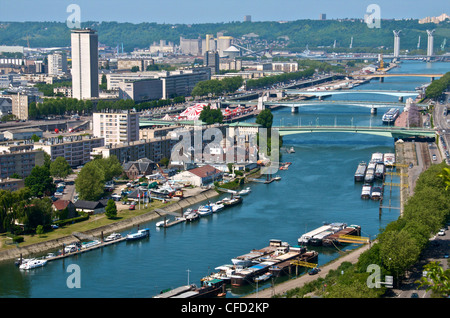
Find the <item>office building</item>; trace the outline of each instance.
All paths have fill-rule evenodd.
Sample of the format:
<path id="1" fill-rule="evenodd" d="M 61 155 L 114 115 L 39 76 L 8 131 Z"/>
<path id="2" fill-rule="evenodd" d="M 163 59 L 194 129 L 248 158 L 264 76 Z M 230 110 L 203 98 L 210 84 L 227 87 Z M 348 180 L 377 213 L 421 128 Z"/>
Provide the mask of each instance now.
<path id="1" fill-rule="evenodd" d="M 141 102 L 160 99 L 162 98 L 162 81 L 158 78 L 149 78 L 151 79 L 131 80 L 126 80 L 123 82 L 119 83 L 119 98 L 124 100 L 131 99 L 137 102 Z"/>
<path id="2" fill-rule="evenodd" d="M 201 67 L 197 68 L 193 68 L 189 70 L 184 70 L 169 72 L 167 72 L 158 78 L 162 81 L 162 99 L 168 99 L 172 98 L 176 96 L 189 96 L 197 83 L 201 81 L 208 80 L 211 78 L 212 71 L 206 67 Z M 217 56 L 217 71 L 219 66 Z"/>
<path id="3" fill-rule="evenodd" d="M 325 13 L 321 13 L 319 16 L 319 20 L 326 20 L 326 14 Z"/>
<path id="4" fill-rule="evenodd" d="M 67 73 L 67 57 L 66 53 L 62 52 L 56 52 L 47 56 L 48 64 L 48 74 L 51 75 L 62 75 L 66 73 Z"/>
<path id="5" fill-rule="evenodd" d="M 204 57 L 204 61 L 203 65 L 210 68 L 211 70 L 211 75 L 213 75 L 219 73 L 220 62 L 219 57 L 219 53 L 216 51 L 206 51 Z"/>
<path id="6" fill-rule="evenodd" d="M 90 29 L 77 29 L 71 31 L 72 81 L 73 97 L 77 99 L 89 99 L 99 97 L 98 63 L 98 36 L 94 30 Z"/>
<path id="7" fill-rule="evenodd" d="M 93 133 L 95 137 L 100 137 L 105 139 L 105 145 L 127 143 L 139 140 L 139 114 L 128 110 L 126 111 L 118 111 L 110 110 L 110 112 L 97 112 L 93 114 Z"/>

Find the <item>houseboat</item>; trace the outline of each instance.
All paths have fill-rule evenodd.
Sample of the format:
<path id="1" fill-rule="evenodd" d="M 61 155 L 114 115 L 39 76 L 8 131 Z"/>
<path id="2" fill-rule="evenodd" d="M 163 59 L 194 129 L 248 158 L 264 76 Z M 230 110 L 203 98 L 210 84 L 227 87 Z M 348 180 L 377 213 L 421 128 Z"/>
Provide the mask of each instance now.
<path id="1" fill-rule="evenodd" d="M 360 182 L 364 181 L 364 179 L 367 167 L 367 163 L 365 162 L 360 162 L 355 173 L 354 178 L 355 182 Z"/>
<path id="2" fill-rule="evenodd" d="M 369 184 L 364 184 L 362 188 L 361 194 L 361 198 L 364 199 L 370 199 L 371 194 L 371 190 L 372 186 Z"/>

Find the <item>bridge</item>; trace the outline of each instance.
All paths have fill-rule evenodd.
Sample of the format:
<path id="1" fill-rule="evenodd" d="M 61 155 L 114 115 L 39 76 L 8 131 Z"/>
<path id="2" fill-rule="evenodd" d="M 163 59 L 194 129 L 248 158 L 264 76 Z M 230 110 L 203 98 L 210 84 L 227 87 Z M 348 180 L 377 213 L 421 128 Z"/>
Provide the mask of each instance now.
<path id="1" fill-rule="evenodd" d="M 396 77 L 427 77 L 432 79 L 430 80 L 434 80 L 434 78 L 439 77 L 441 77 L 445 74 L 440 74 L 420 73 L 412 73 L 408 74 L 404 73 L 383 73 L 379 74 L 375 73 L 370 73 L 372 74 L 356 74 L 348 75 L 348 77 L 359 78 L 375 78 Z"/>
<path id="2" fill-rule="evenodd" d="M 366 134 L 387 137 L 398 139 L 403 139 L 416 137 L 425 138 L 436 138 L 436 130 L 424 128 L 411 128 L 387 126 L 372 126 L 368 127 L 360 126 L 325 126 L 315 125 L 304 126 L 274 126 L 272 127 L 278 129 L 280 136 L 283 136 L 306 133 L 353 133 Z"/>
<path id="3" fill-rule="evenodd" d="M 292 89 L 284 91 L 287 94 L 303 95 L 322 96 L 335 95 L 346 94 L 375 94 L 388 95 L 398 97 L 416 96 L 421 93 L 414 91 L 390 90 L 358 90 L 352 89 L 330 90 L 313 91 L 309 90 L 296 90 Z"/>

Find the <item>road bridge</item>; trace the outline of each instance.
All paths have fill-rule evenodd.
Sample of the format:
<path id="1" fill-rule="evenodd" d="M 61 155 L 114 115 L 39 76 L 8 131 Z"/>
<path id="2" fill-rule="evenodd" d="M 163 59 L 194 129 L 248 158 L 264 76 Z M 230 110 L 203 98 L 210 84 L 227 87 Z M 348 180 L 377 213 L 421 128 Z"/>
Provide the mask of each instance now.
<path id="1" fill-rule="evenodd" d="M 390 90 L 361 90 L 351 89 L 329 90 L 317 90 L 313 91 L 309 90 L 298 90 L 292 89 L 290 90 L 285 90 L 285 94 L 292 95 L 300 95 L 319 96 L 317 97 L 324 96 L 332 95 L 351 94 L 371 94 L 386 95 L 398 97 L 416 96 L 421 93 L 414 91 Z"/>
<path id="2" fill-rule="evenodd" d="M 274 126 L 272 127 L 278 129 L 280 136 L 283 136 L 306 133 L 354 133 L 374 135 L 399 139 L 403 139 L 416 137 L 423 138 L 428 138 L 432 139 L 436 137 L 436 131 L 432 129 L 422 128 L 409 128 L 390 126 L 372 126 L 368 127 L 360 126 L 321 126 L 317 125 L 315 126 L 309 125 L 311 126 Z"/>
<path id="3" fill-rule="evenodd" d="M 367 78 L 365 79 L 380 78 L 380 81 L 381 80 L 387 77 L 427 77 L 431 79 L 432 82 L 435 78 L 437 78 L 441 77 L 445 74 L 440 74 L 420 73 L 409 73 L 411 74 L 403 73 L 381 73 L 383 74 L 377 73 L 372 73 L 370 74 L 356 74 L 348 75 L 348 77 L 357 78 Z"/>

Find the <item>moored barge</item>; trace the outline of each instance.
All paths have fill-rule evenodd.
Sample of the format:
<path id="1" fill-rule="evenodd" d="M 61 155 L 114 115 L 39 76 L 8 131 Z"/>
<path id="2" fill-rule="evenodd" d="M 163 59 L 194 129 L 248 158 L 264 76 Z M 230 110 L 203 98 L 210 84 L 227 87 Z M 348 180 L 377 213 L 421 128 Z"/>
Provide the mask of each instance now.
<path id="1" fill-rule="evenodd" d="M 350 225 L 335 233 L 323 239 L 322 244 L 324 246 L 329 246 L 340 245 L 342 244 L 339 240 L 340 237 L 346 235 L 360 236 L 361 234 L 361 227 L 358 225 Z"/>
<path id="2" fill-rule="evenodd" d="M 360 162 L 355 173 L 354 178 L 355 182 L 360 182 L 364 181 L 364 179 L 367 167 L 367 163 L 365 162 Z"/>

